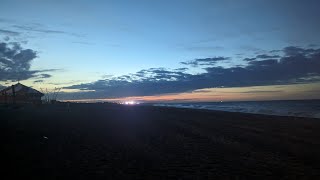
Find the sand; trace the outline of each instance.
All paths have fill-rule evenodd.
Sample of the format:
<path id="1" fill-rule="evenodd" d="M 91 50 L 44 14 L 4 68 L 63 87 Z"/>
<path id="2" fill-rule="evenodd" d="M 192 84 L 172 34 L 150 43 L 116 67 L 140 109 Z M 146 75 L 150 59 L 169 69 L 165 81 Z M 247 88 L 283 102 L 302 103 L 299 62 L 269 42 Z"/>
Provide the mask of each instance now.
<path id="1" fill-rule="evenodd" d="M 144 106 L 128 106 L 105 104 L 71 104 L 69 110 L 65 103 L 56 105 L 28 106 L 17 108 L 11 108 L 0 107 L 1 121 L 1 135 L 4 140 L 1 149 L 5 151 L 5 174 L 9 175 L 9 179 L 16 177 L 31 179 L 38 177 L 45 179 L 170 179 L 315 179 L 320 176 L 320 119 L 296 118 L 213 111 Z"/>

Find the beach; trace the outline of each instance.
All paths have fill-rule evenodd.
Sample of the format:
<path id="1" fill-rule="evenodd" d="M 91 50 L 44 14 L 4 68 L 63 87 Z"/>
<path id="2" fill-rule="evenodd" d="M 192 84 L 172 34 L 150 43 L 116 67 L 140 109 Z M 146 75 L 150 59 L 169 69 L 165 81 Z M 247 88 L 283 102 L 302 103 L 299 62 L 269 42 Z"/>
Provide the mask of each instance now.
<path id="1" fill-rule="evenodd" d="M 68 105 L 62 102 L 61 104 L 14 107 L 7 107 L 1 106 L 1 134 L 4 139 L 2 146 L 6 155 L 5 167 L 10 179 L 21 177 L 29 179 L 39 177 L 45 179 L 170 179 L 315 179 L 320 176 L 320 119 L 262 115 L 206 110 L 198 110 L 179 108 L 144 106 L 129 106 L 105 103 L 90 104 L 72 103 Z"/>

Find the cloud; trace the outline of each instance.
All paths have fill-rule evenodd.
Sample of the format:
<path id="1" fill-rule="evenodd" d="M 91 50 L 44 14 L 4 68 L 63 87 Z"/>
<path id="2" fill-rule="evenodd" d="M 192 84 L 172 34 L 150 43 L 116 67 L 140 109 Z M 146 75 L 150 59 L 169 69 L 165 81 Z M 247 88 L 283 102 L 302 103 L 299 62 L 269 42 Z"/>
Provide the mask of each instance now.
<path id="1" fill-rule="evenodd" d="M 256 67 L 261 66 L 259 67 L 266 66 L 270 66 L 275 65 L 279 62 L 275 59 L 267 59 L 269 60 L 254 61 L 250 61 L 249 64 L 251 66 Z"/>
<path id="2" fill-rule="evenodd" d="M 94 45 L 94 43 L 83 41 L 73 41 L 72 43 L 76 44 L 87 45 Z"/>
<path id="3" fill-rule="evenodd" d="M 2 29 L 0 29 L 0 34 L 3 34 L 7 36 L 16 36 L 20 35 L 20 33 L 15 31 L 8 30 Z"/>
<path id="4" fill-rule="evenodd" d="M 72 81 L 64 82 L 52 83 L 48 83 L 46 84 L 56 85 L 60 85 L 58 86 L 63 85 L 65 85 L 63 86 L 74 84 L 82 82 L 79 80 L 73 80 Z"/>
<path id="5" fill-rule="evenodd" d="M 314 48 L 319 46 L 315 44 L 314 44 L 309 44 L 308 47 Z"/>
<path id="6" fill-rule="evenodd" d="M 224 48 L 225 47 L 210 45 L 193 45 L 195 46 L 191 46 L 181 47 L 184 49 L 188 51 L 208 51 L 219 50 L 223 50 Z"/>
<path id="7" fill-rule="evenodd" d="M 40 74 L 39 73 L 38 78 L 43 78 L 41 79 L 48 78 L 52 77 L 52 75 L 48 74 Z"/>
<path id="8" fill-rule="evenodd" d="M 288 46 L 290 47 L 285 47 L 283 50 L 284 53 L 288 56 L 306 56 L 310 54 L 317 53 L 319 53 L 320 51 L 320 49 L 307 48 L 303 48 L 294 46 Z"/>
<path id="9" fill-rule="evenodd" d="M 137 96 L 156 95 L 168 93 L 173 93 L 190 92 L 199 89 L 218 87 L 243 87 L 254 86 L 277 85 L 294 84 L 314 82 L 319 80 L 320 74 L 320 49 L 309 49 L 293 47 L 287 47 L 282 49 L 283 55 L 277 59 L 265 59 L 261 60 L 257 59 L 251 61 L 245 66 L 224 67 L 214 66 L 216 61 L 230 59 L 223 57 L 217 57 L 202 59 L 197 59 L 189 63 L 184 64 L 191 65 L 196 64 L 206 72 L 198 74 L 190 74 L 185 71 L 180 71 L 161 68 L 154 68 L 142 70 L 132 74 L 100 80 L 90 83 L 81 84 L 65 87 L 65 89 L 71 89 L 90 90 L 95 92 L 85 93 L 78 93 L 79 97 L 94 98 L 105 98 L 120 97 Z M 297 52 L 292 51 L 295 49 Z"/>
<path id="10" fill-rule="evenodd" d="M 5 41 L 9 41 L 10 39 L 10 37 L 8 36 L 6 36 L 2 39 Z"/>
<path id="11" fill-rule="evenodd" d="M 253 94 L 260 93 L 276 93 L 285 92 L 281 90 L 271 90 L 267 91 L 257 90 L 253 90 L 251 91 L 239 92 L 242 93 L 255 93 Z"/>
<path id="12" fill-rule="evenodd" d="M 245 58 L 242 60 L 247 61 L 253 61 L 257 59 L 255 58 Z"/>
<path id="13" fill-rule="evenodd" d="M 281 50 L 273 50 L 269 51 L 269 53 L 278 53 L 283 51 Z"/>
<path id="14" fill-rule="evenodd" d="M 188 70 L 188 68 L 178 68 L 173 70 L 178 71 L 182 71 L 183 72 Z"/>
<path id="15" fill-rule="evenodd" d="M 38 57 L 37 56 L 37 52 L 33 50 L 29 49 L 23 49 L 19 43 L 12 43 L 0 42 L 0 81 L 4 81 L 11 80 L 11 81 L 24 80 L 37 77 L 38 78 L 48 78 L 52 76 L 44 73 L 42 72 L 46 72 L 53 71 L 53 69 L 43 70 L 30 70 L 32 60 L 33 60 Z"/>
<path id="16" fill-rule="evenodd" d="M 196 90 L 195 90 L 192 92 L 199 93 L 208 93 L 212 92 L 212 90 L 200 89 Z"/>
<path id="17" fill-rule="evenodd" d="M 32 32 L 42 33 L 49 34 L 62 34 L 74 36 L 79 37 L 83 37 L 83 35 L 69 32 L 58 30 L 49 29 L 44 27 L 42 26 L 44 25 L 38 24 L 33 24 L 31 25 L 13 25 L 14 28 L 25 31 Z"/>
<path id="18" fill-rule="evenodd" d="M 10 23 L 15 22 L 14 20 L 6 18 L 0 18 L 0 22 L 6 23 Z"/>
<path id="19" fill-rule="evenodd" d="M 37 80 L 33 81 L 33 83 L 41 83 L 45 81 L 43 80 Z"/>
<path id="20" fill-rule="evenodd" d="M 279 58 L 281 57 L 277 55 L 273 55 L 261 54 L 262 55 L 257 55 L 256 58 L 263 59 L 270 59 L 275 58 Z"/>
<path id="21" fill-rule="evenodd" d="M 216 64 L 217 62 L 222 61 L 228 60 L 231 58 L 225 57 L 215 57 L 211 58 L 197 59 L 193 60 L 184 62 L 181 62 L 181 64 L 186 65 L 190 65 L 194 67 L 206 65 L 207 66 L 211 66 Z"/>

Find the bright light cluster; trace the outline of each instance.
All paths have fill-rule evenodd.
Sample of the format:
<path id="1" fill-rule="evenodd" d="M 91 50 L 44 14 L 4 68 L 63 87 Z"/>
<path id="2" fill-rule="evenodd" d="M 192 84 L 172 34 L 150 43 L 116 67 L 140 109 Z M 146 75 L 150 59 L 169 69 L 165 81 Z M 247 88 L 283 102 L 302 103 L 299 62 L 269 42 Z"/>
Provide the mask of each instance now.
<path id="1" fill-rule="evenodd" d="M 121 104 L 130 105 L 134 105 L 139 104 L 139 102 L 131 101 L 124 101 L 126 102 L 122 102 Z"/>

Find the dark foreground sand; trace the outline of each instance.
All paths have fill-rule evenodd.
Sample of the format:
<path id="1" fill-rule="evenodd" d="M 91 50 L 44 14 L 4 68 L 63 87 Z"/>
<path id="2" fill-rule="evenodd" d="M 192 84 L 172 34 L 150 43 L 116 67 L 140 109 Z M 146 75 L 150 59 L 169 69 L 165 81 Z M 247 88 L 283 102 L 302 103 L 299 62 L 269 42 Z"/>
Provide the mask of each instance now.
<path id="1" fill-rule="evenodd" d="M 303 179 L 318 179 L 320 175 L 320 119 L 293 118 L 208 111 L 154 107 L 128 106 L 101 104 L 72 104 L 69 111 L 64 103 L 59 105 L 44 105 L 39 107 L 9 108 L 0 107 L 2 145 L 1 149 L 5 151 L 6 160 L 1 162 L 4 166 L 5 174 L 10 175 L 9 179 L 19 176 L 25 179 L 33 179 L 38 176 L 47 179 L 141 179 Z"/>

